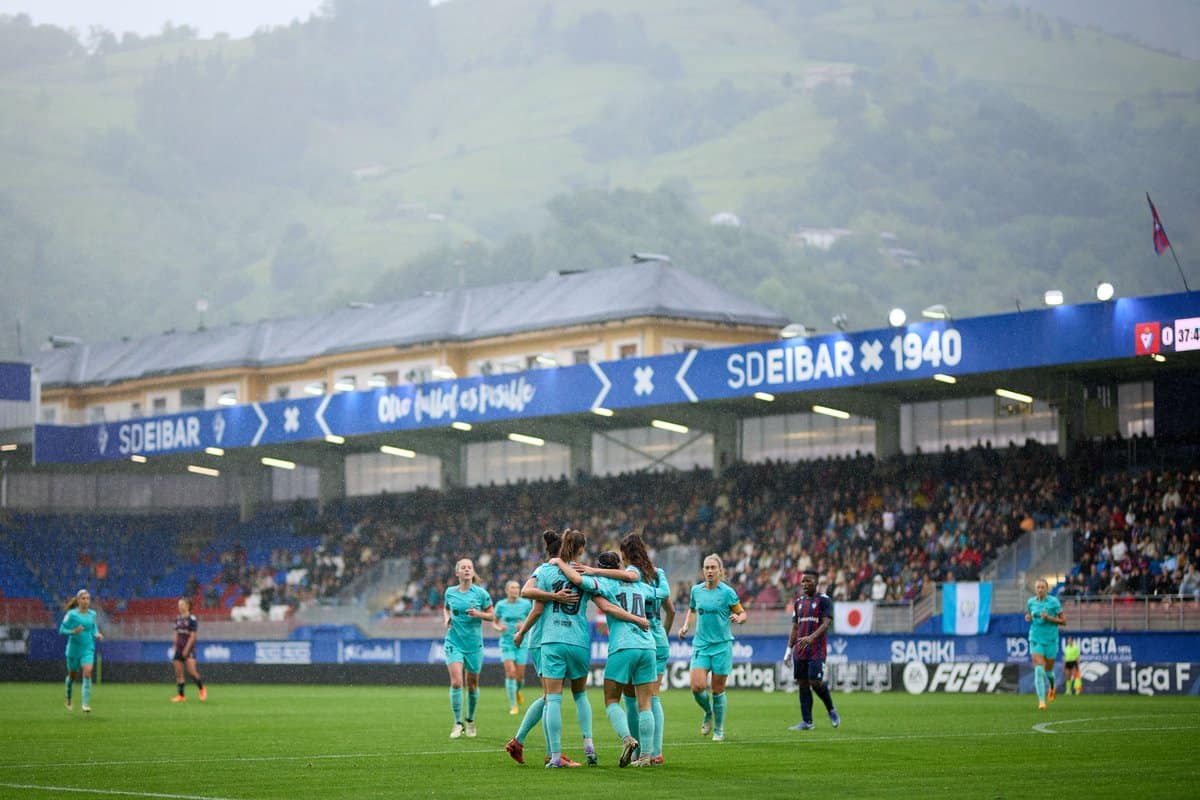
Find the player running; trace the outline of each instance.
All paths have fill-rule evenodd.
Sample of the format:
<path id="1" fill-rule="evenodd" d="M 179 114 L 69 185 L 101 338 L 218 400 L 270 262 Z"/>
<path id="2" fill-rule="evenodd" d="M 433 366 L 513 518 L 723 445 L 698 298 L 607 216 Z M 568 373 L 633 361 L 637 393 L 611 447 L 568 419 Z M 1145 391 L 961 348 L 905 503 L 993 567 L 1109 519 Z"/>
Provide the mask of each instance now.
<path id="1" fill-rule="evenodd" d="M 104 638 L 98 629 L 96 611 L 90 608 L 90 593 L 85 589 L 80 589 L 66 605 L 66 612 L 59 628 L 59 633 L 68 636 L 65 652 L 68 672 L 65 682 L 65 705 L 68 710 L 73 710 L 72 692 L 74 683 L 82 674 L 81 708 L 83 712 L 91 712 L 90 701 L 93 669 L 95 660 L 95 642 Z"/>
<path id="2" fill-rule="evenodd" d="M 1026 622 L 1030 622 L 1029 641 L 1031 656 L 1034 667 L 1034 682 L 1039 701 L 1038 708 L 1045 709 L 1048 703 L 1055 700 L 1054 666 L 1058 650 L 1059 628 L 1067 623 L 1059 599 L 1048 594 L 1049 588 L 1046 579 L 1038 579 L 1035 584 L 1035 595 L 1027 600 Z"/>

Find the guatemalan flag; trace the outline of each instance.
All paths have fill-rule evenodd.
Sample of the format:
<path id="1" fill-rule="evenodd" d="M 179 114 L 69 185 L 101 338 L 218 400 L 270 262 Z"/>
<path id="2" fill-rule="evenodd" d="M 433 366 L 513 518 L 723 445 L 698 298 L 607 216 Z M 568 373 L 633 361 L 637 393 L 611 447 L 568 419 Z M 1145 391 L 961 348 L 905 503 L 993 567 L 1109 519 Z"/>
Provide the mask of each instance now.
<path id="1" fill-rule="evenodd" d="M 992 584 L 988 582 L 956 582 L 943 584 L 943 633 L 957 635 L 974 635 L 986 633 L 989 625 L 992 596 Z"/>

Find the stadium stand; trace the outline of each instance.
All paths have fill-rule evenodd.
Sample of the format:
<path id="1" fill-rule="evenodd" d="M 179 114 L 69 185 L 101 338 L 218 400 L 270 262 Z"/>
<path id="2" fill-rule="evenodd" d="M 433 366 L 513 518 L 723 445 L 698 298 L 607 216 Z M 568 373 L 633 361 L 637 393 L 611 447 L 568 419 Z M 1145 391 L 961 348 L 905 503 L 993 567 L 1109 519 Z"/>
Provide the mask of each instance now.
<path id="1" fill-rule="evenodd" d="M 416 616 L 435 610 L 456 558 L 470 556 L 495 596 L 508 578 L 522 580 L 540 560 L 538 532 L 570 525 L 585 530 L 592 553 L 611 548 L 627 532 L 640 530 L 655 549 L 684 544 L 723 556 L 730 582 L 749 607 L 779 608 L 793 595 L 803 568 L 817 568 L 835 599 L 871 599 L 906 604 L 933 592 L 936 582 L 975 579 L 1000 550 L 1033 528 L 1069 528 L 1075 532 L 1075 563 L 1059 590 L 1067 597 L 1196 599 L 1200 588 L 1200 539 L 1195 524 L 1200 506 L 1200 470 L 1110 468 L 1103 455 L 1063 460 L 1052 449 L 1032 443 L 997 451 L 986 446 L 934 455 L 735 465 L 715 481 L 709 472 L 666 472 L 510 485 L 346 499 L 318 513 L 312 504 L 299 502 L 261 512 L 248 522 L 237 523 L 233 514 L 121 516 L 15 515 L 0 525 L 0 608 L 9 617 L 54 611 L 78 586 L 89 586 L 107 613 L 119 617 L 171 617 L 177 596 L 192 595 L 196 613 L 211 620 L 278 618 L 305 601 L 330 602 L 383 559 L 403 559 L 411 568 L 382 611 Z M 1092 613 L 1099 623 L 1148 612 L 1109 605 Z M 685 588 L 697 575 L 671 574 Z"/>

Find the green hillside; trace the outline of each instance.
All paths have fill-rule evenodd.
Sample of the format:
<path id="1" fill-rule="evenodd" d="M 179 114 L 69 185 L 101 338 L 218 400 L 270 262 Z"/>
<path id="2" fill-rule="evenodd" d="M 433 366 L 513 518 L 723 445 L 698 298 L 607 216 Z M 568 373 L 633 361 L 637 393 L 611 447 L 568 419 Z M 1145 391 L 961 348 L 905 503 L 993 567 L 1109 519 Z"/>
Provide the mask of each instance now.
<path id="1" fill-rule="evenodd" d="M 741 3 L 458 0 L 431 9 L 416 0 L 338 0 L 325 18 L 236 41 L 192 41 L 175 36 L 64 53 L 45 47 L 15 64 L 0 58 L 0 353 L 27 352 L 53 332 L 95 339 L 197 325 L 196 301 L 208 300 L 207 324 L 316 310 L 349 300 L 385 299 L 457 282 L 482 283 L 540 275 L 548 269 L 609 267 L 637 249 L 669 252 L 678 264 L 821 327 L 834 309 L 853 309 L 852 325 L 879 326 L 888 307 L 944 302 L 960 314 L 1001 310 L 1055 285 L 1080 302 L 1098 279 L 1112 279 L 1125 294 L 1180 290 L 1175 264 L 1152 253 L 1144 191 L 1151 190 L 1187 269 L 1200 217 L 1199 169 L 1190 156 L 1200 135 L 1200 65 L 1005 4 L 975 1 L 747 0 Z M 798 247 L 792 236 L 800 226 L 852 229 L 829 251 Z M 0 17 L 0 41 L 43 42 L 50 34 Z M 721 210 L 738 214 L 741 228 L 712 227 L 707 220 Z"/>

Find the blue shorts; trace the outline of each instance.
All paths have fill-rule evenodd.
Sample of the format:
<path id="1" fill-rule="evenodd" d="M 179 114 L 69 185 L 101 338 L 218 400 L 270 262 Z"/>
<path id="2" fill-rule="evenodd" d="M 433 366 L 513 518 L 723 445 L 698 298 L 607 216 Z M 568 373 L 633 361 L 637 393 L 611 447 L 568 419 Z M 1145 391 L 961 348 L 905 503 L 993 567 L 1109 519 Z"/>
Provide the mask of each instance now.
<path id="1" fill-rule="evenodd" d="M 797 660 L 793 662 L 793 675 L 796 681 L 807 681 L 811 683 L 818 683 L 823 682 L 823 675 L 825 660 Z"/>
<path id="2" fill-rule="evenodd" d="M 464 651 L 447 641 L 444 645 L 446 664 L 463 663 L 465 671 L 474 674 L 480 674 L 483 658 L 483 650 Z"/>
<path id="3" fill-rule="evenodd" d="M 501 643 L 501 661 L 513 661 L 517 664 L 523 666 L 528 663 L 529 648 L 526 644 L 519 648 L 511 644 L 505 644 Z"/>
<path id="4" fill-rule="evenodd" d="M 66 659 L 68 672 L 76 672 L 85 666 L 93 666 L 95 658 L 95 650 L 90 650 L 78 655 L 71 654 L 67 654 Z"/>
<path id="5" fill-rule="evenodd" d="M 1047 659 L 1051 660 L 1056 659 L 1059 647 L 1058 641 L 1048 642 L 1029 641 L 1031 654 L 1040 655 Z"/>
<path id="6" fill-rule="evenodd" d="M 542 645 L 541 663 L 542 668 L 541 677 L 552 679 L 574 680 L 586 676 L 590 669 L 590 651 L 588 647 L 584 647 L 562 643 L 546 643 Z"/>
<path id="7" fill-rule="evenodd" d="M 627 649 L 609 653 L 604 673 L 605 680 L 623 684 L 637 685 L 657 682 L 655 651 L 648 649 Z"/>
<path id="8" fill-rule="evenodd" d="M 732 642 L 727 642 L 717 645 L 709 645 L 702 648 L 693 650 L 690 666 L 691 669 L 702 669 L 716 675 L 728 675 L 732 667 Z"/>

